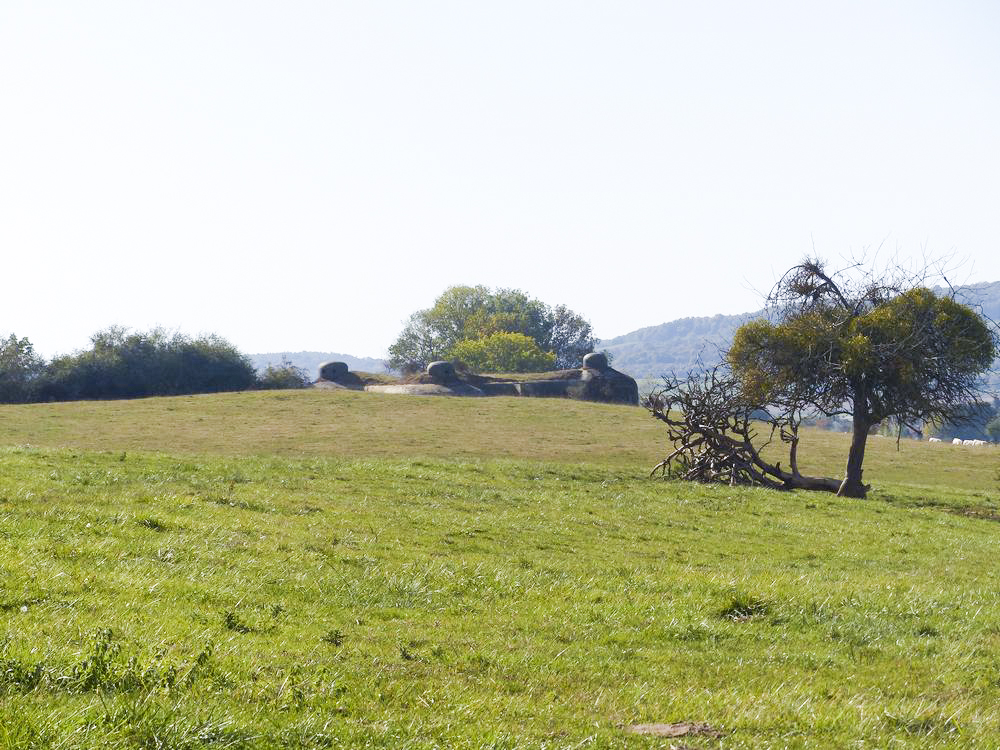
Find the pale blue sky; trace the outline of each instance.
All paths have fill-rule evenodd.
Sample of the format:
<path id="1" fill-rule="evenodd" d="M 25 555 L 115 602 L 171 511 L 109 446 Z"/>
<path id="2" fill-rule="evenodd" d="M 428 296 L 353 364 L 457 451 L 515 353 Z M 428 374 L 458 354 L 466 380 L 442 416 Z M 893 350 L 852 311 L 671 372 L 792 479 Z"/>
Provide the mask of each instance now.
<path id="1" fill-rule="evenodd" d="M 25 1 L 0 3 L 0 243 L 5 281 L 0 307 L 0 332 L 28 336 L 46 355 L 83 347 L 93 331 L 111 324 L 221 333 L 247 352 L 312 349 L 381 356 L 411 311 L 427 306 L 449 284 L 512 286 L 585 314 L 603 338 L 679 317 L 751 310 L 777 274 L 812 248 L 830 257 L 882 243 L 904 256 L 953 254 L 966 261 L 958 281 L 1000 281 L 1000 4 L 992 2 L 471 2 Z"/>

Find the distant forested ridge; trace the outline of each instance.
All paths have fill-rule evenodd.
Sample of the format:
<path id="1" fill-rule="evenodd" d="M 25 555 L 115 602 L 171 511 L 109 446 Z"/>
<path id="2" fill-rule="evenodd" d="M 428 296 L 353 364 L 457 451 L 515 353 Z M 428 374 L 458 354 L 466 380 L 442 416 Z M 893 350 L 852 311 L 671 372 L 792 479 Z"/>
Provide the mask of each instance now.
<path id="1" fill-rule="evenodd" d="M 637 378 L 655 378 L 670 372 L 682 373 L 696 367 L 700 357 L 706 365 L 719 361 L 718 350 L 728 348 L 736 329 L 744 323 L 763 313 L 759 312 L 734 315 L 717 315 L 709 317 L 688 317 L 654 326 L 643 328 L 615 338 L 600 341 L 598 346 L 612 355 L 612 363 L 615 368 Z"/>
<path id="2" fill-rule="evenodd" d="M 298 352 L 279 352 L 252 354 L 247 356 L 258 371 L 263 372 L 269 364 L 277 367 L 284 361 L 304 370 L 310 375 L 313 380 L 318 378 L 319 365 L 328 361 L 341 361 L 346 363 L 351 371 L 357 371 L 375 373 L 385 373 L 384 359 L 365 357 L 357 357 L 346 354 L 331 352 L 300 351 Z"/>
<path id="3" fill-rule="evenodd" d="M 638 379 L 657 378 L 668 372 L 684 373 L 696 366 L 700 355 L 707 365 L 719 361 L 717 350 L 729 348 L 734 331 L 742 324 L 764 312 L 759 311 L 735 315 L 717 315 L 709 317 L 690 317 L 640 329 L 624 335 L 600 341 L 599 348 L 612 354 L 614 367 Z M 979 309 L 984 315 L 994 321 L 1000 321 L 1000 281 L 957 287 L 957 300 Z M 989 387 L 995 392 L 1000 390 L 1000 360 L 989 375 Z"/>

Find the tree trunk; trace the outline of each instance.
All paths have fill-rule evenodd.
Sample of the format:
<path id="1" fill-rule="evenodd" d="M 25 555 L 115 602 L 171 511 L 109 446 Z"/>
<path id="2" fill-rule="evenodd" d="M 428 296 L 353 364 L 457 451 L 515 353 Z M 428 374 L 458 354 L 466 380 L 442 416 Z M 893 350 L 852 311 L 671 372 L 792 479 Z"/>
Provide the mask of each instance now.
<path id="1" fill-rule="evenodd" d="M 836 494 L 843 497 L 862 498 L 866 497 L 869 486 L 863 484 L 862 477 L 862 468 L 868 434 L 871 424 L 867 409 L 866 398 L 861 398 L 861 394 L 856 394 L 853 415 L 853 426 L 852 439 L 846 469 L 845 477 Z"/>
<path id="2" fill-rule="evenodd" d="M 835 479 L 806 476 L 800 475 L 787 475 L 786 480 L 786 486 L 793 489 L 799 489 L 831 492 L 839 494 L 839 490 L 842 486 L 842 482 Z"/>

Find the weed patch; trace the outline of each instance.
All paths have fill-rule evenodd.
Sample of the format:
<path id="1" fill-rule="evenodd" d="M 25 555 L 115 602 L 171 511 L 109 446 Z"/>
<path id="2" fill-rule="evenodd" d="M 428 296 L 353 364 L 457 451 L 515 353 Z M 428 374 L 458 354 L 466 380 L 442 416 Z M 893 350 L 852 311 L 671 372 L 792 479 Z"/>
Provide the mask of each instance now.
<path id="1" fill-rule="evenodd" d="M 7 693 L 28 693 L 40 689 L 60 693 L 84 693 L 88 692 L 121 693 L 162 689 L 172 690 L 180 683 L 187 687 L 192 684 L 198 671 L 203 670 L 212 651 L 203 649 L 191 662 L 167 662 L 158 659 L 144 665 L 136 655 L 123 657 L 121 645 L 110 628 L 100 628 L 88 639 L 79 660 L 71 662 L 51 657 L 32 658 L 26 655 L 9 654 L 9 643 L 0 657 L 0 689 Z"/>
<path id="2" fill-rule="evenodd" d="M 771 605 L 767 602 L 752 595 L 746 594 L 735 594 L 729 603 L 718 612 L 718 617 L 736 622 L 744 622 L 767 615 L 771 609 Z"/>

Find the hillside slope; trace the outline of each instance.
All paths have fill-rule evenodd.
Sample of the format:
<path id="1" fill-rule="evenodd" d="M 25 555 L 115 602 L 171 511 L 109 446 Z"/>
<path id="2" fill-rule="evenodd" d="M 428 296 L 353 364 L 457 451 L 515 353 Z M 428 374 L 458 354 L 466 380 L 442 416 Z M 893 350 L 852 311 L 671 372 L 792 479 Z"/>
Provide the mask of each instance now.
<path id="1" fill-rule="evenodd" d="M 664 451 L 662 428 L 640 408 L 550 399 L 451 399 L 303 390 L 0 407 L 0 557 L 3 561 L 0 737 L 4 748 L 389 748 L 666 747 L 650 730 L 679 737 L 690 748 L 995 748 L 1000 729 L 997 653 L 1000 579 L 996 566 L 996 449 L 872 439 L 865 473 L 877 486 L 868 500 L 649 479 L 646 469 Z M 808 429 L 801 445 L 805 471 L 842 468 L 848 436 Z"/>
<path id="2" fill-rule="evenodd" d="M 601 465 L 642 477 L 665 454 L 665 432 L 642 408 L 551 398 L 445 398 L 307 389 L 292 391 L 265 391 L 124 400 L 3 405 L 1 445 L 25 445 L 95 451 L 153 451 L 176 455 L 271 456 L 294 457 L 482 460 L 489 459 L 548 461 L 576 465 Z M 878 488 L 889 482 L 935 485 L 935 493 L 957 488 L 980 490 L 994 485 L 1000 450 L 977 451 L 904 439 L 897 450 L 894 441 L 872 439 L 866 451 L 866 477 Z M 804 474 L 841 477 L 850 436 L 817 429 L 805 429 L 799 449 L 799 464 Z M 775 444 L 774 460 L 784 460 L 784 446 Z"/>
<path id="3" fill-rule="evenodd" d="M 0 449 L 5 470 L 0 477 L 0 549 L 4 562 L 1 736 L 9 748 L 397 748 L 649 748 L 669 745 L 633 733 L 649 723 L 686 734 L 678 748 L 995 748 L 1000 729 L 996 650 L 1000 608 L 991 505 L 967 506 L 965 497 L 901 488 L 866 501 L 656 481 L 605 467 L 504 460 L 292 458 L 62 451 L 33 448 Z"/>

